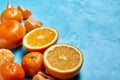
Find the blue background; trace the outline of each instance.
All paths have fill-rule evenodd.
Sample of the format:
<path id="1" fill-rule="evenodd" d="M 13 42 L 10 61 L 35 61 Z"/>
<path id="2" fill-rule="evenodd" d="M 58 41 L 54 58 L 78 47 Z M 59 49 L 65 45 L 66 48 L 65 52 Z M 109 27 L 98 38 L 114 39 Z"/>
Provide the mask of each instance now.
<path id="1" fill-rule="evenodd" d="M 84 63 L 82 68 L 79 73 L 76 77 L 71 80 L 79 80 L 120 80 L 120 0 L 10 0 L 15 8 L 19 5 L 21 5 L 25 8 L 30 9 L 32 12 L 32 17 L 36 19 L 40 20 L 44 23 L 43 27 L 47 26 L 52 27 L 57 29 L 59 33 L 59 36 L 58 43 L 68 43 L 76 46 L 83 52 L 84 58 Z M 15 62 L 21 64 L 21 60 L 24 54 L 26 54 L 26 51 L 23 46 L 21 46 L 11 51 L 13 51 L 15 55 Z M 0 13 L 6 8 L 8 0 L 0 0 Z M 28 78 L 27 78 L 24 80 L 32 80 Z"/>

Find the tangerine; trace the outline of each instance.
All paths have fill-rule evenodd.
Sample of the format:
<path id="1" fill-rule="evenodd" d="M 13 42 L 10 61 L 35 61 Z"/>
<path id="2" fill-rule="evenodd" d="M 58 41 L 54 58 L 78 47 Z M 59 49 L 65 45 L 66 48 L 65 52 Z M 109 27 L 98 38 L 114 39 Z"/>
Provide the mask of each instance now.
<path id="1" fill-rule="evenodd" d="M 1 15 L 1 22 L 6 22 L 8 20 L 16 20 L 20 22 L 22 22 L 23 18 L 22 12 L 19 10 L 15 8 L 8 8 L 4 10 Z"/>

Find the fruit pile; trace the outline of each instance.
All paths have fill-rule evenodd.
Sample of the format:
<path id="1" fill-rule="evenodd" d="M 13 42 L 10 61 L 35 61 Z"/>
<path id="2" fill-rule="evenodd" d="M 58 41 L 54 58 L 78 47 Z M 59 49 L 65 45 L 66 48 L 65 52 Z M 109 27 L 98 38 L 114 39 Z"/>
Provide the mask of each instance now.
<path id="1" fill-rule="evenodd" d="M 16 7 L 18 8 L 14 8 L 10 2 L 8 2 L 7 8 L 3 11 L 0 17 L 0 49 L 0 80 L 24 80 L 25 76 L 29 76 L 32 77 L 32 80 L 54 80 L 59 79 L 61 80 L 66 79 L 70 79 L 72 78 L 78 73 L 82 66 L 84 58 L 82 53 L 79 49 L 72 45 L 68 44 L 57 44 L 58 36 L 59 35 L 57 30 L 53 28 L 47 27 L 42 27 L 43 23 L 40 21 L 33 18 L 32 17 L 32 13 L 31 11 L 27 9 L 23 9 L 23 7 L 21 6 Z M 28 52 L 26 55 L 24 55 L 21 61 L 21 65 L 15 62 L 14 61 L 15 57 L 13 52 L 10 50 L 16 48 L 21 45 L 23 45 Z M 22 21 L 24 23 L 24 27 L 22 23 Z"/>

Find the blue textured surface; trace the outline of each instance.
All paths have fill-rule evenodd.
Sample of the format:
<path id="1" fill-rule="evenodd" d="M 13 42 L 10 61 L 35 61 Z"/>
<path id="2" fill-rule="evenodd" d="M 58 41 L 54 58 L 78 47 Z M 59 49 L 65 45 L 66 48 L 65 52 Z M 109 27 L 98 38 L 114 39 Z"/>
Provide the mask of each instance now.
<path id="1" fill-rule="evenodd" d="M 73 79 L 76 80 L 120 80 L 120 0 L 58 0 L 10 0 L 16 8 L 19 4 L 26 8 L 30 9 L 33 13 L 32 16 L 37 19 L 42 21 L 45 24 L 42 26 L 48 26 L 53 27 L 57 29 L 59 33 L 59 38 L 58 43 L 67 43 L 72 44 L 78 47 L 83 53 L 85 59 L 84 64 L 78 75 Z M 15 61 L 20 64 L 22 56 L 26 53 L 25 49 L 22 46 L 12 51 L 15 53 Z M 7 5 L 8 0 L 0 0 L 0 14 L 6 7 L 6 3 Z M 27 78 L 24 80 L 32 80 L 28 78 Z"/>

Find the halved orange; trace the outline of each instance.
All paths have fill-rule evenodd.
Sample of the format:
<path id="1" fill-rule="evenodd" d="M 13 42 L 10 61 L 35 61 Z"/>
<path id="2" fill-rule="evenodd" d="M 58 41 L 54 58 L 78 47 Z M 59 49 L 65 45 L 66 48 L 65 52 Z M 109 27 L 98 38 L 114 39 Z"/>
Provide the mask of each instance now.
<path id="1" fill-rule="evenodd" d="M 24 38 L 23 39 L 23 44 L 25 48 L 29 51 L 38 51 L 42 52 L 48 48 L 50 46 L 56 43 L 58 39 L 58 31 L 57 33 L 56 29 L 48 27 L 44 27 L 42 28 L 38 28 L 34 29 L 26 34 Z"/>
<path id="2" fill-rule="evenodd" d="M 56 44 L 52 46 L 47 49 L 44 53 L 44 65 L 49 74 L 50 74 L 54 77 L 58 78 L 59 79 L 68 79 L 72 78 L 78 73 L 82 66 L 84 58 L 82 53 L 79 49 L 74 46 L 67 44 Z"/>

